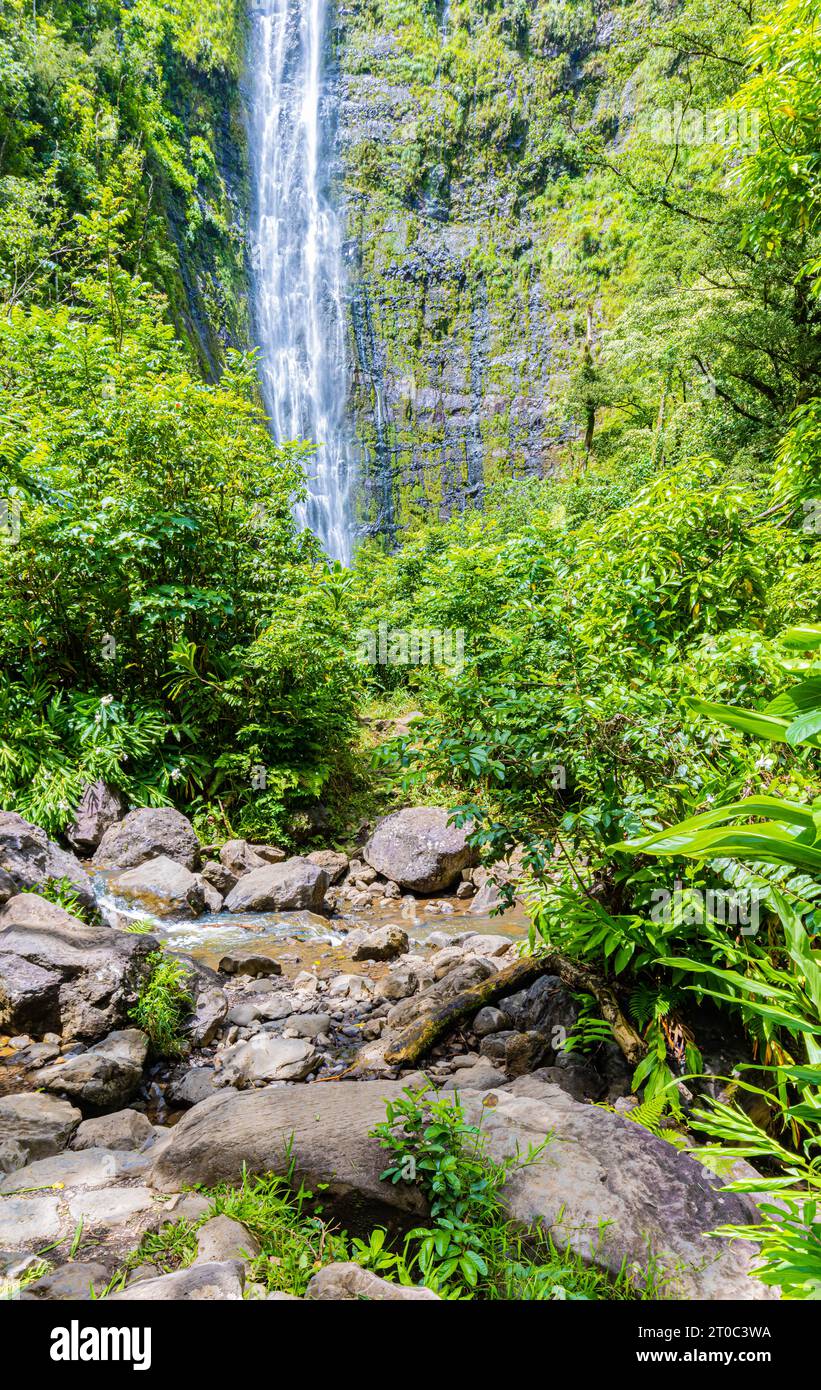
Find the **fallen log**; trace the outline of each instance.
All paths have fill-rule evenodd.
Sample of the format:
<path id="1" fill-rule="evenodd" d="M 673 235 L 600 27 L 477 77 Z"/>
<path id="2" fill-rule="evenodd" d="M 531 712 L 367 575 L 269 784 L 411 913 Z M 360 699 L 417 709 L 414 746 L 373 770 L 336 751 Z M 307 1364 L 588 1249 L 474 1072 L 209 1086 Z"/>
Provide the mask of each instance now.
<path id="1" fill-rule="evenodd" d="M 602 1015 L 611 1026 L 615 1039 L 630 1065 L 636 1065 L 645 1054 L 646 1047 L 642 1039 L 622 1013 L 614 993 L 607 983 L 578 964 L 556 953 L 546 953 L 522 958 L 475 985 L 462 991 L 444 1004 L 434 1006 L 400 1033 L 395 1042 L 385 1051 L 384 1058 L 389 1065 L 411 1065 L 424 1056 L 442 1035 L 487 1004 L 527 986 L 543 974 L 557 975 L 570 989 L 593 994 L 599 1002 Z"/>

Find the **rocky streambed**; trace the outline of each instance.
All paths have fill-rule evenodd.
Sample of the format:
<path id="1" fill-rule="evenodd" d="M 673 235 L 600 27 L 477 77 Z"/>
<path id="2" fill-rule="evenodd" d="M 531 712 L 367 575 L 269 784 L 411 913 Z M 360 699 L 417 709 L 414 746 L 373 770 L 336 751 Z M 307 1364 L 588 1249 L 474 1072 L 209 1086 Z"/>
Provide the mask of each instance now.
<path id="1" fill-rule="evenodd" d="M 477 866 L 465 837 L 438 808 L 414 808 L 385 817 L 355 858 L 331 849 L 289 856 L 277 847 L 236 840 L 203 848 L 186 819 L 168 808 L 124 812 L 99 798 L 93 817 L 75 834 L 84 862 L 12 813 L 0 814 L 0 1277 L 22 1298 L 82 1298 L 101 1288 L 146 1232 L 203 1210 L 194 1186 L 239 1181 L 243 1172 L 290 1173 L 293 1180 L 322 1185 L 334 1212 L 364 1226 L 380 1213 L 411 1221 L 425 1210 L 417 1185 L 380 1181 L 384 1158 L 368 1131 L 384 1117 L 385 1099 L 423 1081 L 445 1092 L 458 1091 L 467 1116 L 480 1120 L 497 1158 L 549 1140 L 538 1162 L 511 1176 L 504 1197 L 513 1219 L 549 1229 L 555 1241 L 614 1273 L 656 1262 L 674 1295 L 702 1298 L 770 1297 L 750 1275 L 752 1250 L 742 1242 L 718 1242 L 709 1231 L 756 1215 L 749 1198 L 727 1193 L 705 1166 L 629 1120 L 631 1069 L 615 1041 L 598 1049 L 595 1063 L 564 1047 L 580 1008 L 572 989 L 543 961 L 522 954 L 526 923 L 519 909 L 491 916 L 498 893 L 493 877 Z M 165 1275 L 151 1268 L 134 1271 L 120 1297 L 240 1297 L 245 1265 L 236 1257 L 237 1232 L 206 1240 L 191 1270 Z M 160 960 L 177 960 L 189 999 L 179 1055 L 158 1056 L 133 1016 Z M 323 1273 L 315 1297 L 360 1297 L 360 1274 Z"/>

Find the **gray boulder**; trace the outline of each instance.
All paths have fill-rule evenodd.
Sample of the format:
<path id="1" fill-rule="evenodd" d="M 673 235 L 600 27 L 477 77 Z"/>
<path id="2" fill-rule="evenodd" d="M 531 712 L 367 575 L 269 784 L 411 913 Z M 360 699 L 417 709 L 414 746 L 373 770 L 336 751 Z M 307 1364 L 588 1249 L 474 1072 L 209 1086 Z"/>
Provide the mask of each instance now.
<path id="1" fill-rule="evenodd" d="M 409 940 L 406 932 L 395 925 L 387 925 L 374 931 L 363 934 L 362 939 L 355 945 L 351 954 L 354 961 L 389 961 L 409 952 Z"/>
<path id="2" fill-rule="evenodd" d="M 158 1145 L 149 1180 L 159 1191 L 177 1192 L 183 1184 L 209 1186 L 240 1179 L 245 1164 L 249 1173 L 287 1173 L 292 1156 L 294 1164 L 294 1181 L 315 1189 L 316 1182 L 329 1182 L 331 1198 L 355 1197 L 380 1213 L 388 1209 L 424 1214 L 425 1204 L 415 1184 L 381 1182 L 379 1176 L 386 1165 L 385 1152 L 367 1136 L 369 1129 L 385 1119 L 385 1100 L 400 1098 L 404 1082 L 350 1081 L 343 1084 L 301 1087 L 267 1088 L 245 1092 L 226 1091 L 190 1110 Z"/>
<path id="3" fill-rule="evenodd" d="M 201 915 L 206 909 L 203 887 L 194 874 L 182 864 L 165 855 L 159 855 L 113 877 L 108 885 L 116 895 L 139 903 L 157 917 L 194 918 Z"/>
<path id="4" fill-rule="evenodd" d="M 197 1254 L 194 1260 L 196 1264 L 252 1259 L 260 1253 L 260 1247 L 257 1241 L 241 1223 L 223 1215 L 218 1215 L 205 1222 L 197 1232 Z"/>
<path id="5" fill-rule="evenodd" d="M 300 1081 L 313 1071 L 319 1060 L 319 1055 L 308 1039 L 276 1037 L 265 1033 L 258 1033 L 246 1041 L 240 1042 L 225 1050 L 220 1075 L 223 1083 L 239 1089 L 275 1081 Z"/>
<path id="6" fill-rule="evenodd" d="M 338 883 L 344 876 L 348 869 L 349 860 L 346 854 L 332 850 L 311 851 L 305 856 L 310 862 L 326 871 L 331 885 Z"/>
<path id="7" fill-rule="evenodd" d="M 27 1092 L 0 1097 L 0 1145 L 15 1144 L 22 1160 L 14 1163 L 14 1169 L 34 1161 L 54 1155 L 65 1149 L 82 1118 L 81 1112 L 66 1101 L 36 1092 Z M 12 1167 L 6 1167 L 4 1171 L 13 1171 Z"/>
<path id="8" fill-rule="evenodd" d="M 27 1285 L 22 1297 L 25 1300 L 35 1299 L 76 1301 L 89 1300 L 103 1290 L 109 1281 L 109 1275 L 105 1266 L 95 1262 L 77 1262 L 64 1265 Z"/>
<path id="9" fill-rule="evenodd" d="M 228 912 L 296 910 L 323 911 L 325 893 L 328 887 L 328 877 L 325 871 L 301 857 L 296 856 L 278 864 L 268 864 L 250 871 L 241 878 L 225 900 L 224 907 Z"/>
<path id="10" fill-rule="evenodd" d="M 147 958 L 159 945 L 154 937 L 117 931 L 105 925 L 89 925 L 36 894 L 23 893 L 9 900 L 0 910 L 0 1027 L 11 1032 L 26 1031 L 36 1036 L 52 1031 L 83 1040 L 94 1040 L 124 1022 L 147 970 Z"/>
<path id="11" fill-rule="evenodd" d="M 105 832 L 122 818 L 126 810 L 125 800 L 119 791 L 108 786 L 101 778 L 85 787 L 75 814 L 75 820 L 65 833 L 66 838 L 74 851 L 86 858 L 96 849 Z"/>
<path id="12" fill-rule="evenodd" d="M 756 1250 L 746 1242 L 714 1239 L 709 1233 L 724 1224 L 746 1224 L 759 1218 L 754 1202 L 744 1195 L 720 1192 L 721 1182 L 693 1158 L 633 1122 L 590 1105 L 580 1105 L 563 1091 L 531 1076 L 514 1081 L 509 1088 L 482 1095 L 463 1091 L 461 1098 L 467 1120 L 483 1127 L 490 1155 L 497 1160 L 549 1140 L 538 1160 L 512 1173 L 503 1189 L 504 1203 L 511 1217 L 522 1226 L 542 1225 L 560 1249 L 568 1248 L 615 1275 L 624 1266 L 640 1282 L 652 1254 L 665 1279 L 664 1296 L 687 1299 L 767 1299 L 774 1294 L 751 1276 Z"/>
<path id="13" fill-rule="evenodd" d="M 235 839 L 227 842 L 221 849 L 219 855 L 220 863 L 236 880 L 253 869 L 261 867 L 269 861 L 259 854 L 244 839 Z"/>
<path id="14" fill-rule="evenodd" d="M 203 866 L 200 877 L 224 898 L 236 884 L 238 876 L 233 873 L 220 862 L 213 860 L 208 860 Z"/>
<path id="15" fill-rule="evenodd" d="M 474 861 L 475 853 L 467 843 L 468 829 L 448 825 L 448 812 L 440 807 L 415 807 L 393 812 L 379 821 L 363 852 L 366 860 L 378 873 L 409 891 L 421 894 L 434 894 L 450 887 L 460 878 L 462 870 Z"/>
<path id="16" fill-rule="evenodd" d="M 194 1264 L 186 1269 L 152 1279 L 143 1279 L 109 1296 L 109 1301 L 167 1301 L 238 1300 L 242 1298 L 243 1280 L 242 1265 L 235 1261 Z"/>
<path id="17" fill-rule="evenodd" d="M 218 968 L 221 973 L 254 977 L 265 977 L 282 975 L 282 968 L 279 962 L 270 957 L 248 950 L 242 951 L 238 949 L 227 953 L 220 959 Z"/>
<path id="18" fill-rule="evenodd" d="M 189 820 L 172 807 L 144 807 L 129 812 L 122 821 L 108 829 L 103 836 L 94 857 L 95 864 L 102 868 L 125 869 L 134 868 L 150 859 L 165 855 L 193 871 L 198 867 L 200 848 L 198 838 Z"/>
<path id="19" fill-rule="evenodd" d="M 52 881 L 67 880 L 83 908 L 94 910 L 96 903 L 91 881 L 74 854 L 64 850 L 47 836 L 46 832 L 13 812 L 1 811 L 0 816 L 0 869 L 7 887 L 9 880 L 17 893 L 35 891 Z"/>
<path id="20" fill-rule="evenodd" d="M 79 1126 L 72 1141 L 72 1149 L 79 1150 L 91 1148 L 124 1151 L 139 1151 L 155 1136 L 155 1129 L 144 1113 L 131 1109 L 125 1109 L 113 1113 L 83 1121 Z"/>
<path id="21" fill-rule="evenodd" d="M 75 1098 L 82 1104 L 99 1109 L 122 1106 L 133 1097 L 139 1086 L 147 1053 L 147 1037 L 142 1031 L 134 1028 L 113 1032 L 102 1041 L 60 1064 L 45 1068 L 36 1075 L 37 1084 L 49 1091 Z"/>
<path id="22" fill-rule="evenodd" d="M 440 1301 L 439 1296 L 429 1289 L 421 1286 L 407 1286 L 390 1282 L 354 1263 L 335 1263 L 320 1269 L 310 1280 L 305 1293 L 305 1299 L 328 1301 Z"/>

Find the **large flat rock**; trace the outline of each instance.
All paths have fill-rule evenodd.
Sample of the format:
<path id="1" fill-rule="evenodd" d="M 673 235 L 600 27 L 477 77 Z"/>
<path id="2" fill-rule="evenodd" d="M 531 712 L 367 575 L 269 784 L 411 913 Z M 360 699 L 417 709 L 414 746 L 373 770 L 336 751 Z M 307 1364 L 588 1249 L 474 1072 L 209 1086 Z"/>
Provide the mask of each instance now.
<path id="1" fill-rule="evenodd" d="M 149 1181 L 160 1190 L 170 1192 L 199 1183 L 211 1186 L 226 1180 L 239 1180 L 244 1163 L 250 1172 L 288 1172 L 290 1140 L 296 1181 L 304 1180 L 310 1188 L 320 1182 L 329 1183 L 334 1196 L 361 1198 L 362 1204 L 422 1213 L 426 1207 L 417 1188 L 380 1182 L 379 1174 L 386 1167 L 387 1155 L 367 1136 L 369 1129 L 385 1119 L 385 1099 L 400 1096 L 402 1084 L 364 1081 L 262 1089 L 243 1093 L 229 1092 L 195 1105 L 151 1152 L 155 1157 Z"/>
<path id="2" fill-rule="evenodd" d="M 666 1280 L 663 1296 L 697 1300 L 766 1299 L 776 1295 L 750 1274 L 756 1249 L 746 1242 L 717 1240 L 708 1234 L 723 1224 L 747 1224 L 758 1219 L 757 1207 L 748 1196 L 720 1192 L 721 1182 L 698 1161 L 624 1117 L 590 1104 L 580 1104 L 557 1086 L 524 1076 L 506 1090 L 461 1096 L 467 1120 L 480 1125 L 488 1138 L 488 1152 L 497 1160 L 551 1138 L 539 1160 L 513 1174 L 504 1188 L 504 1201 L 513 1219 L 525 1225 L 541 1224 L 559 1248 L 569 1248 L 615 1275 L 624 1264 L 637 1275 L 646 1268 L 651 1252 Z"/>

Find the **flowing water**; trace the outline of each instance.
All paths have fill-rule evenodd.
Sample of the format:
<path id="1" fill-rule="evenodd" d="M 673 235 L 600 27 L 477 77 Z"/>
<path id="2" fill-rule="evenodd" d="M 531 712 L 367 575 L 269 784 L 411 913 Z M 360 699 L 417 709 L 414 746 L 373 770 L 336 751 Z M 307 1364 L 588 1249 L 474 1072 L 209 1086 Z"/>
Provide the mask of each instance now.
<path id="1" fill-rule="evenodd" d="M 276 442 L 304 439 L 316 447 L 308 468 L 308 497 L 296 510 L 298 522 L 314 531 L 331 557 L 347 563 L 352 549 L 351 495 L 354 449 L 347 414 L 345 278 L 342 250 L 342 225 L 330 196 L 330 172 L 333 168 L 333 112 L 326 74 L 328 0 L 252 0 L 246 101 L 252 190 L 251 230 L 256 338 L 260 348 L 261 389 Z"/>

